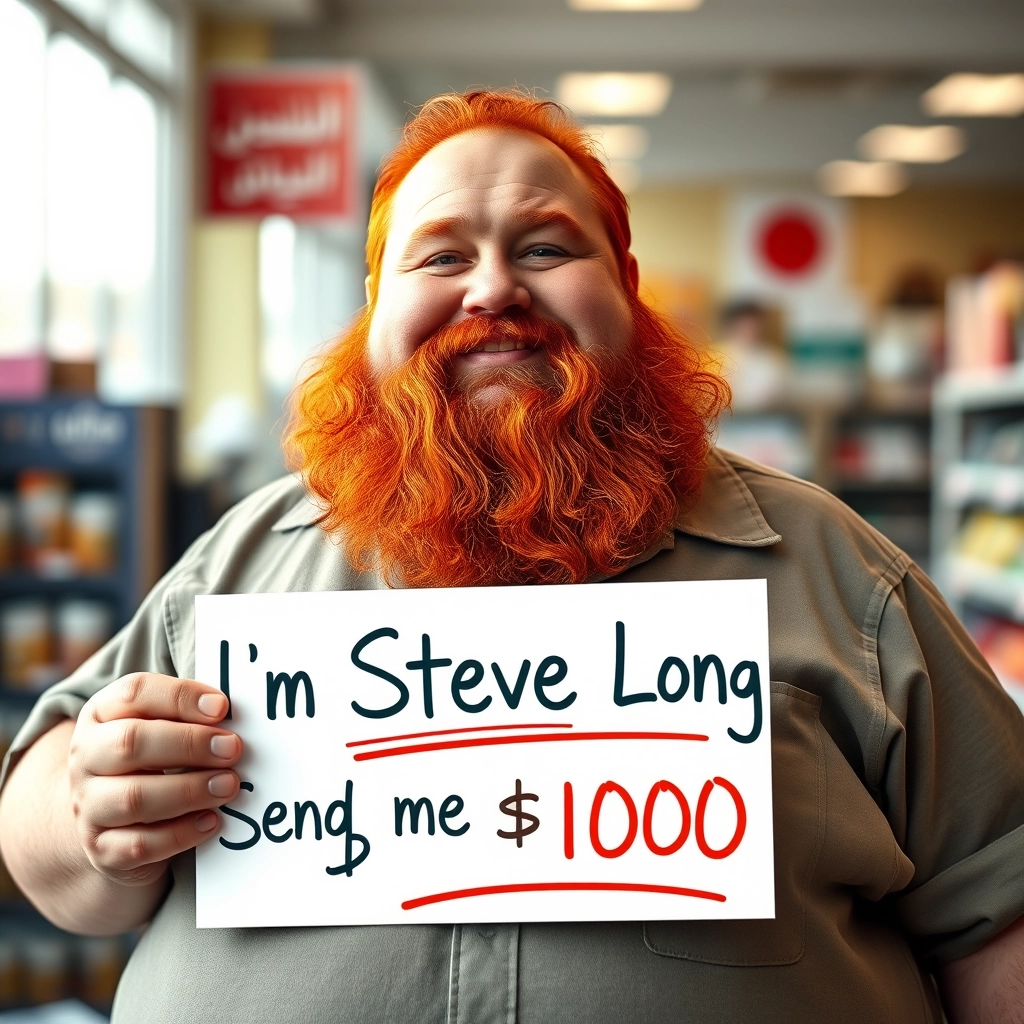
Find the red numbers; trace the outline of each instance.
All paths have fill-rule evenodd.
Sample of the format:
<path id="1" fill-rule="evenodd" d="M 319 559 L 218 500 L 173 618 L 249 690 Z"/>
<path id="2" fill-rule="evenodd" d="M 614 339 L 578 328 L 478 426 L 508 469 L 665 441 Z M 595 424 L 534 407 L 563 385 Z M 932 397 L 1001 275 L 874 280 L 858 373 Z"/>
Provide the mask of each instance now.
<path id="1" fill-rule="evenodd" d="M 617 783 L 609 781 L 599 787 L 593 801 L 590 818 L 590 837 L 593 848 L 601 856 L 607 858 L 617 858 L 626 852 L 632 845 L 637 833 L 638 819 L 636 807 L 629 793 Z M 628 826 L 626 836 L 619 846 L 609 849 L 603 846 L 599 834 L 599 823 L 601 811 L 605 797 L 611 792 L 615 792 L 623 800 L 628 816 Z"/>
<path id="2" fill-rule="evenodd" d="M 724 778 L 715 777 L 713 781 L 706 781 L 698 800 L 695 830 L 696 841 L 701 852 L 708 858 L 719 859 L 727 857 L 735 851 L 743 837 L 746 826 L 746 812 L 743 800 L 735 786 Z M 715 785 L 721 785 L 731 796 L 736 807 L 737 823 L 733 837 L 725 847 L 719 850 L 713 850 L 708 844 L 704 835 L 704 819 L 707 803 Z"/>
<path id="3" fill-rule="evenodd" d="M 663 780 L 654 785 L 649 792 L 645 806 L 643 822 L 643 832 L 645 841 L 649 849 L 658 856 L 667 856 L 673 854 L 683 846 L 689 834 L 691 819 L 689 806 L 683 794 L 673 783 Z M 682 824 L 677 838 L 665 848 L 657 844 L 653 836 L 653 817 L 656 801 L 661 792 L 670 792 L 678 802 L 682 816 Z"/>
<path id="4" fill-rule="evenodd" d="M 682 791 L 675 784 L 661 779 L 651 787 L 645 802 L 642 826 L 643 838 L 648 849 L 657 856 L 669 856 L 682 848 L 688 839 L 692 825 L 697 846 L 702 854 L 711 859 L 723 859 L 735 852 L 744 836 L 747 820 L 745 804 L 737 788 L 728 780 L 717 776 L 712 780 L 706 781 L 698 798 L 696 811 L 692 818 L 689 805 Z M 631 848 L 637 836 L 639 821 L 637 807 L 630 793 L 615 781 L 607 781 L 598 787 L 591 805 L 589 835 L 592 847 L 599 856 L 611 859 L 622 856 Z M 722 787 L 733 800 L 736 816 L 736 824 L 732 838 L 720 849 L 711 848 L 705 836 L 705 821 L 708 802 L 716 785 Z M 599 824 L 605 800 L 613 792 L 625 806 L 628 822 L 625 838 L 616 846 L 608 849 L 600 839 Z M 679 832 L 672 842 L 662 847 L 653 836 L 653 821 L 657 800 L 664 793 L 671 794 L 679 806 L 682 820 Z M 575 856 L 574 838 L 574 801 L 572 784 L 564 783 L 564 852 L 567 860 Z"/>

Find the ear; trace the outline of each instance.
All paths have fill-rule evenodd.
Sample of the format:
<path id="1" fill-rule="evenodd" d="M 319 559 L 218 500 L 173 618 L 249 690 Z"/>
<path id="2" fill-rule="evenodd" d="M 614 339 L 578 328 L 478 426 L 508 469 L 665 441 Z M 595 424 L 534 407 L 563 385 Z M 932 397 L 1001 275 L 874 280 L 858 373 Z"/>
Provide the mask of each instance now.
<path id="1" fill-rule="evenodd" d="M 371 300 L 371 291 L 372 275 L 367 275 L 364 281 L 364 290 L 367 304 L 369 304 Z"/>
<path id="2" fill-rule="evenodd" d="M 626 264 L 627 276 L 634 292 L 637 292 L 639 287 L 639 273 L 638 262 L 633 254 L 630 251 L 626 256 Z"/>

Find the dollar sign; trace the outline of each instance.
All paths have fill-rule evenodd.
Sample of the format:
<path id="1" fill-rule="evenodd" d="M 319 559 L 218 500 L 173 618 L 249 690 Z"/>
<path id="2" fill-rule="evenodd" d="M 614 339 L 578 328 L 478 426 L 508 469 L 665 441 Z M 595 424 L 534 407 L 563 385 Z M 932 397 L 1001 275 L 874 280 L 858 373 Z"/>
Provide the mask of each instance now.
<path id="1" fill-rule="evenodd" d="M 497 835 L 503 838 L 516 840 L 517 847 L 521 849 L 523 837 L 531 834 L 539 828 L 539 818 L 535 815 L 522 809 L 523 800 L 538 801 L 539 797 L 535 794 L 522 792 L 522 784 L 520 779 L 516 779 L 516 793 L 500 801 L 499 807 L 502 812 L 516 818 L 516 828 L 512 831 L 497 830 Z"/>

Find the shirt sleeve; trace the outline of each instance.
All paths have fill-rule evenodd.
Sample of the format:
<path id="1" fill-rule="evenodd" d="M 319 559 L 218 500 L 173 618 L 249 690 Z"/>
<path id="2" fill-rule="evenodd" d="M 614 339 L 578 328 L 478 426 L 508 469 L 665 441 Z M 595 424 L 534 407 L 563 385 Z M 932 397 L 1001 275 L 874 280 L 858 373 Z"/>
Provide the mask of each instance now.
<path id="1" fill-rule="evenodd" d="M 24 724 L 15 737 L 0 769 L 0 788 L 4 784 L 11 770 L 25 750 L 38 738 L 63 719 L 76 718 L 89 698 L 109 683 L 125 675 L 141 671 L 177 675 L 171 651 L 165 617 L 165 599 L 168 591 L 201 551 L 206 535 L 196 541 L 179 563 L 158 582 L 143 601 L 133 618 L 103 647 L 64 680 L 45 691 L 38 699 Z"/>
<path id="2" fill-rule="evenodd" d="M 877 654 L 886 715 L 878 761 L 883 767 L 881 797 L 896 839 L 916 869 L 910 885 L 897 897 L 895 907 L 899 920 L 925 957 L 940 964 L 972 953 L 1024 914 L 1024 717 L 995 678 L 978 649 L 929 579 L 914 565 L 890 594 L 878 628 Z"/>

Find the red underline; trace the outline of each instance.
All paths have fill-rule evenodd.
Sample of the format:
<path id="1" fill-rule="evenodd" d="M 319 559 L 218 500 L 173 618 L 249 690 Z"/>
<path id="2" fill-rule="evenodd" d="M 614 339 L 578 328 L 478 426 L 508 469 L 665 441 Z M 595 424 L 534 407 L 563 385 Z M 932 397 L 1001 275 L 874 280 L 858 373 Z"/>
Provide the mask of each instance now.
<path id="1" fill-rule="evenodd" d="M 377 743 L 442 735 L 511 729 L 528 729 L 563 728 L 568 729 L 573 727 L 571 723 L 551 723 L 547 724 L 524 724 L 492 725 L 421 732 L 401 735 L 388 736 L 345 743 L 346 747 L 354 747 Z"/>
<path id="2" fill-rule="evenodd" d="M 515 736 L 486 737 L 419 744 L 362 752 L 354 755 L 354 760 L 358 761 L 416 753 L 478 746 L 569 741 L 606 740 L 634 740 L 638 739 L 657 740 L 708 741 L 708 736 L 699 734 L 652 732 L 578 732 L 562 734 L 542 734 Z"/>
<path id="3" fill-rule="evenodd" d="M 618 882 L 538 882 L 485 886 L 451 891 L 429 895 L 405 901 L 401 905 L 403 910 L 410 910 L 436 903 L 480 896 L 510 893 L 560 891 L 613 891 L 642 892 L 673 895 L 726 902 L 726 895 L 695 889 L 653 884 Z"/>

